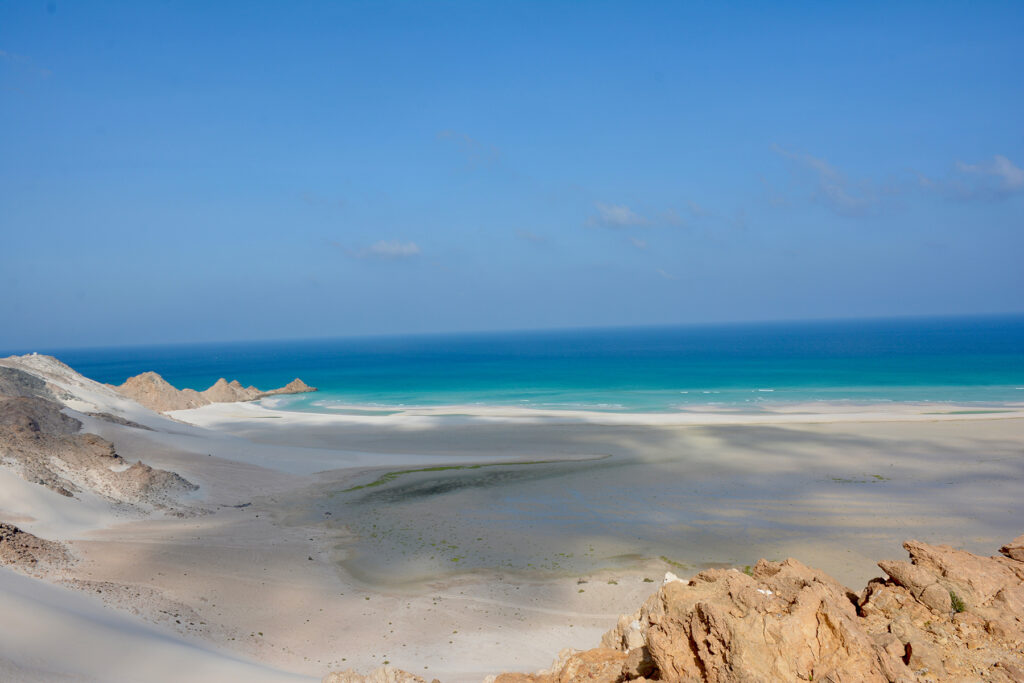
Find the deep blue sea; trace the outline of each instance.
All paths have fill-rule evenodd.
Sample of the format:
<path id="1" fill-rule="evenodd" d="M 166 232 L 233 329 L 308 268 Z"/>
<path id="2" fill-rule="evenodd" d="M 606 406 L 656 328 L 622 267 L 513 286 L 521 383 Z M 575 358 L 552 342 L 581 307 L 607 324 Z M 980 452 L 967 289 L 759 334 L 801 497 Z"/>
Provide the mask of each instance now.
<path id="1" fill-rule="evenodd" d="M 131 375 L 152 369 L 177 386 L 204 389 L 221 376 L 265 388 L 278 387 L 297 376 L 321 389 L 318 393 L 289 398 L 281 408 L 320 411 L 473 404 L 623 411 L 671 411 L 703 403 L 753 409 L 774 402 L 837 401 L 922 401 L 979 403 L 1024 402 L 1024 315 L 988 317 L 773 323 L 333 339 L 91 349 L 45 349 L 82 373 L 103 382 L 119 383 Z"/>

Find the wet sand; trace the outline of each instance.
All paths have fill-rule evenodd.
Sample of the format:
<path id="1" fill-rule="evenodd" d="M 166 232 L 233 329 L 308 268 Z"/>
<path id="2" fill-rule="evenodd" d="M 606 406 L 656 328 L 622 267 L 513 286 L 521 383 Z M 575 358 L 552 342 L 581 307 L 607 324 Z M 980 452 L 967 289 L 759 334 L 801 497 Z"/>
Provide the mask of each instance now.
<path id="1" fill-rule="evenodd" d="M 385 662 L 444 682 L 476 681 L 503 670 L 528 671 L 546 667 L 562 647 L 592 647 L 620 614 L 633 611 L 669 570 L 685 577 L 707 566 L 742 566 L 792 555 L 857 589 L 878 572 L 875 561 L 903 556 L 899 544 L 911 537 L 991 554 L 1000 543 L 1019 534 L 1024 511 L 1024 419 L 1015 405 L 1010 413 L 959 413 L 957 406 L 895 406 L 868 411 L 822 407 L 755 415 L 687 415 L 683 424 L 518 415 L 329 416 L 289 413 L 249 404 L 225 404 L 174 414 L 181 422 L 151 421 L 152 432 L 94 420 L 86 428 L 114 441 L 123 457 L 179 472 L 202 487 L 193 502 L 207 514 L 116 522 L 65 537 L 82 560 L 71 574 L 80 589 L 125 612 L 136 613 L 170 638 L 222 656 L 217 665 L 255 661 L 267 678 L 317 680 L 331 669 L 354 667 L 364 672 Z"/>
<path id="2" fill-rule="evenodd" d="M 362 449 L 447 456 L 454 467 L 496 456 L 518 458 L 523 464 L 421 471 L 381 470 L 327 473 L 311 488 L 279 500 L 295 523 L 343 526 L 349 536 L 340 563 L 348 573 L 372 585 L 403 585 L 484 570 L 554 576 L 625 569 L 656 559 L 692 571 L 703 567 L 753 564 L 759 558 L 798 557 L 857 587 L 878 573 L 876 560 L 892 555 L 904 539 L 954 543 L 971 550 L 987 553 L 994 542 L 1017 533 L 1024 510 L 1019 494 L 1024 478 L 1023 421 L 1018 419 L 960 420 L 947 417 L 934 421 L 665 427 L 537 424 L 447 426 L 442 430 L 406 430 L 398 434 L 347 431 L 344 442 Z"/>

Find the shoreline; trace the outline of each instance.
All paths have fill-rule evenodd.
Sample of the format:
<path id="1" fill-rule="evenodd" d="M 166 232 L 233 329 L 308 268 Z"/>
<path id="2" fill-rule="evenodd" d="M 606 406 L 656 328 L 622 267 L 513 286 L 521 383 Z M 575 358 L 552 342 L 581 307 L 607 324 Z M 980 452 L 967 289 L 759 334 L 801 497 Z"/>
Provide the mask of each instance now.
<path id="1" fill-rule="evenodd" d="M 384 428 L 463 424 L 473 421 L 486 422 L 553 423 L 631 426 L 702 426 L 725 425 L 816 424 L 845 422 L 923 421 L 1017 419 L 1024 418 L 1024 402 L 985 403 L 985 408 L 973 403 L 941 402 L 806 402 L 788 403 L 761 407 L 756 411 L 705 404 L 669 412 L 623 412 L 569 409 L 549 409 L 459 404 L 366 410 L 364 414 L 291 410 L 260 402 L 213 404 L 194 409 L 167 412 L 174 419 L 203 427 L 236 426 L 239 421 L 265 419 L 284 420 L 292 424 L 374 425 Z M 353 404 L 344 410 L 362 410 Z"/>
<path id="2" fill-rule="evenodd" d="M 125 459 L 173 471 L 201 487 L 181 500 L 194 511 L 186 515 L 132 512 L 113 514 L 98 501 L 69 499 L 11 475 L 0 478 L 0 512 L 33 533 L 67 543 L 80 562 L 46 580 L 71 582 L 92 598 L 81 614 L 99 623 L 124 617 L 138 626 L 140 652 L 167 653 L 166 647 L 200 644 L 224 680 L 241 680 L 256 667 L 267 680 L 317 680 L 332 669 L 372 670 L 385 662 L 446 683 L 478 682 L 490 673 L 543 669 L 562 647 L 587 648 L 653 591 L 665 571 L 687 576 L 707 567 L 737 567 L 792 555 L 854 587 L 879 574 L 875 561 L 900 555 L 899 543 L 912 536 L 987 553 L 1018 534 L 1024 507 L 1018 488 L 1024 477 L 1024 408 L 1004 413 L 935 413 L 935 404 L 864 407 L 804 405 L 763 415 L 693 413 L 669 422 L 629 414 L 610 420 L 582 411 L 567 416 L 489 408 L 457 417 L 440 411 L 394 416 L 343 416 L 272 410 L 256 403 L 217 404 L 159 416 L 84 378 L 36 361 L 29 366 L 68 393 L 64 400 L 85 430 L 110 440 Z M 69 648 L 51 653 L 71 671 L 97 655 Z M 12 647 L 0 646 L 0 657 L 18 670 L 33 666 Z M 36 615 L 40 629 L 61 627 L 62 611 Z M 89 416 L 87 412 L 110 413 L 146 426 L 148 430 Z M 175 680 L 174 670 L 147 674 L 148 681 Z M 360 488 L 390 472 L 402 472 L 378 485 Z M 114 642 L 102 654 L 113 661 L 119 655 Z"/>

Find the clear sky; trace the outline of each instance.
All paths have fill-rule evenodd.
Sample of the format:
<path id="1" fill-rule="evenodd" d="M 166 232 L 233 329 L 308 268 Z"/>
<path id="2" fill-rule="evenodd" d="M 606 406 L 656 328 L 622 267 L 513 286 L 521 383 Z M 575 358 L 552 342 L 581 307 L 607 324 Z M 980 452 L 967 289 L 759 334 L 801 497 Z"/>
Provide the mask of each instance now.
<path id="1" fill-rule="evenodd" d="M 1024 311 L 1024 2 L 808 3 L 615 2 L 99 2 L 0 0 L 0 349 L 415 332 Z"/>

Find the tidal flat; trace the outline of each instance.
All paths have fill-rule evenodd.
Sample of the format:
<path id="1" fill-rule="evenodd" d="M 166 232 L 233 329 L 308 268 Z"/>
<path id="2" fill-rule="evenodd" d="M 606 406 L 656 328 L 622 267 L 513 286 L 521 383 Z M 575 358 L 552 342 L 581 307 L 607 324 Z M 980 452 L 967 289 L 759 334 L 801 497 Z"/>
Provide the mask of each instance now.
<path id="1" fill-rule="evenodd" d="M 642 427 L 587 425 L 457 425 L 384 434 L 351 428 L 337 438 L 363 450 L 370 447 L 396 452 L 414 443 L 420 453 L 445 452 L 453 459 L 450 465 L 324 473 L 317 484 L 288 499 L 291 521 L 336 530 L 338 567 L 361 582 L 382 587 L 413 586 L 460 575 L 493 572 L 548 579 L 658 566 L 691 573 L 710 566 L 746 566 L 761 558 L 800 557 L 854 586 L 878 574 L 875 562 L 909 537 L 931 542 L 952 539 L 964 547 L 984 550 L 990 540 L 1014 534 L 1024 510 L 1018 495 L 1024 476 L 1019 420 L 960 421 L 949 419 L 923 423 L 888 422 L 821 425 Z M 487 443 L 502 443 L 505 463 L 479 462 L 496 456 Z"/>

